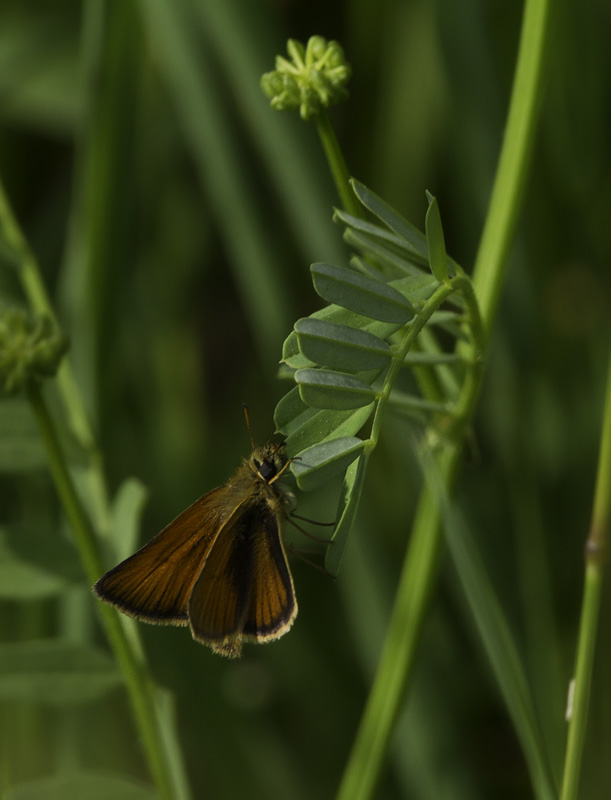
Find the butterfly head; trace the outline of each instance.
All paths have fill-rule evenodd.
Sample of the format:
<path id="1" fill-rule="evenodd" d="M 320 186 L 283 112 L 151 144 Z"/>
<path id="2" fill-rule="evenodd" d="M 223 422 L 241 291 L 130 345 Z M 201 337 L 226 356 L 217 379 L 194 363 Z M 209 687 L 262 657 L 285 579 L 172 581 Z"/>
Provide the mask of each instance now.
<path id="1" fill-rule="evenodd" d="M 251 467 L 262 481 L 268 484 L 274 483 L 286 469 L 288 465 L 284 443 L 279 444 L 267 443 L 267 444 L 254 450 L 250 460 Z"/>

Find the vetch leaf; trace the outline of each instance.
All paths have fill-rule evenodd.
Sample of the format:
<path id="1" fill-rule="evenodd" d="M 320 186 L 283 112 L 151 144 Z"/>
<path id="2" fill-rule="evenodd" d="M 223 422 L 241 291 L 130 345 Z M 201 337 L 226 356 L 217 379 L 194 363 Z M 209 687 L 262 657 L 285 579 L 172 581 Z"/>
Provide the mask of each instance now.
<path id="1" fill-rule="evenodd" d="M 388 285 L 398 290 L 402 295 L 406 296 L 413 305 L 425 303 L 439 286 L 437 279 L 427 273 L 416 276 L 408 276 L 390 281 Z"/>
<path id="2" fill-rule="evenodd" d="M 0 644 L 0 699 L 23 699 L 53 705 L 77 705 L 99 699 L 123 682 L 122 676 L 112 660 L 103 651 L 56 639 L 44 639 Z"/>
<path id="3" fill-rule="evenodd" d="M 354 216 L 344 211 L 337 209 L 334 213 L 334 221 L 340 222 L 346 226 L 346 231 L 343 237 L 348 244 L 351 237 L 351 233 L 357 236 L 361 236 L 375 246 L 376 241 L 378 246 L 393 250 L 401 254 L 407 259 L 419 265 L 428 267 L 428 256 L 422 253 L 407 240 L 384 228 L 366 221 L 359 217 Z"/>
<path id="4" fill-rule="evenodd" d="M 422 274 L 421 266 L 428 266 L 424 258 L 419 255 L 410 253 L 396 252 L 396 248 L 390 246 L 386 243 L 380 243 L 375 238 L 356 232 L 351 229 L 346 229 L 343 238 L 347 245 L 357 251 L 365 258 L 371 261 L 376 265 L 374 269 L 378 274 L 387 272 L 396 273 L 397 277 L 404 275 L 414 275 Z"/>
<path id="5" fill-rule="evenodd" d="M 392 357 L 391 351 L 386 343 L 373 334 L 344 325 L 307 318 L 296 321 L 295 329 L 301 351 L 309 359 L 319 365 L 354 372 L 384 367 Z"/>
<path id="6" fill-rule="evenodd" d="M 375 391 L 369 385 L 359 378 L 339 372 L 315 369 L 302 369 L 295 372 L 295 379 L 298 383 L 301 397 L 306 404 L 316 408 L 341 410 L 339 409 L 353 409 L 368 405 L 374 401 L 377 395 Z"/>
<path id="7" fill-rule="evenodd" d="M 414 311 L 412 305 L 399 291 L 385 283 L 367 277 L 347 268 L 318 263 L 311 266 L 314 286 L 318 294 L 329 302 L 335 303 L 362 315 L 381 321 L 404 324 L 413 318 Z"/>
<path id="8" fill-rule="evenodd" d="M 315 410 L 315 415 L 307 422 L 293 432 L 286 440 L 287 454 L 299 454 L 304 448 L 311 446 L 313 442 L 320 443 L 339 438 L 358 434 L 373 412 L 375 404 L 371 404 L 358 409 L 334 411 L 328 410 Z"/>
<path id="9" fill-rule="evenodd" d="M 292 432 L 300 427 L 318 412 L 316 410 L 306 405 L 300 397 L 298 386 L 294 386 L 288 393 L 281 398 L 276 407 L 274 413 L 274 421 L 276 428 L 276 432 L 281 434 L 286 437 L 290 436 Z"/>
<path id="10" fill-rule="evenodd" d="M 426 236 L 407 220 L 398 214 L 378 196 L 357 180 L 351 179 L 351 185 L 359 201 L 372 213 L 400 237 L 410 243 L 415 250 L 428 259 Z"/>
<path id="11" fill-rule="evenodd" d="M 300 369 L 315 366 L 314 362 L 310 361 L 300 350 L 297 335 L 293 329 L 284 342 L 282 353 L 282 362 L 292 369 Z"/>
<path id="12" fill-rule="evenodd" d="M 285 436 L 287 452 L 289 456 L 297 455 L 308 446 L 334 438 L 355 435 L 359 432 L 373 412 L 374 404 L 351 410 L 339 410 L 313 409 L 302 401 L 299 392 L 300 387 L 296 386 L 279 401 L 274 416 L 277 431 Z"/>
<path id="13" fill-rule="evenodd" d="M 431 271 L 440 283 L 448 280 L 447 260 L 444 237 L 438 205 L 435 197 L 427 191 L 427 197 L 429 204 L 425 220 L 425 226 L 429 255 L 429 260 Z"/>
<path id="14" fill-rule="evenodd" d="M 314 445 L 302 451 L 299 456 L 291 463 L 291 469 L 296 478 L 298 486 L 303 490 L 309 491 L 319 487 L 336 475 L 347 469 L 363 450 L 365 446 L 365 442 L 357 437 L 349 436 L 334 439 Z"/>
<path id="15" fill-rule="evenodd" d="M 325 567 L 329 573 L 335 576 L 339 573 L 348 539 L 355 521 L 360 501 L 369 454 L 363 453 L 358 460 L 353 462 L 349 465 L 344 478 L 344 495 L 342 499 L 342 512 L 338 523 L 334 531 L 331 542 L 327 549 L 325 560 Z"/>

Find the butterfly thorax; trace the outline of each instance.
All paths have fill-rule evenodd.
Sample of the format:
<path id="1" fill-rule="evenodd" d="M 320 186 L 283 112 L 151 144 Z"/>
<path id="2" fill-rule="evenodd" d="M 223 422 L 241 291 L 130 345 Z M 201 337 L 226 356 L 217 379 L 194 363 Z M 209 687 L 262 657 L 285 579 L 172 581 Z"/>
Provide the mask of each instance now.
<path id="1" fill-rule="evenodd" d="M 273 513 L 283 515 L 289 513 L 295 507 L 295 499 L 293 493 L 278 477 L 286 471 L 287 460 L 284 444 L 268 443 L 263 446 L 254 449 L 250 457 L 245 460 L 227 485 L 227 489 L 234 494 L 257 501 L 268 506 Z"/>

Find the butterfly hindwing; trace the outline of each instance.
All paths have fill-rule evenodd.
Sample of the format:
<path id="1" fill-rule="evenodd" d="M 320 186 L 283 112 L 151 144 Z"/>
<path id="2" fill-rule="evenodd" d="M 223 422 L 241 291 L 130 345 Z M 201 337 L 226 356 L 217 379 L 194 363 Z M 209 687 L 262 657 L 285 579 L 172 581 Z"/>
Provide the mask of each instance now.
<path id="1" fill-rule="evenodd" d="M 253 575 L 247 614 L 244 622 L 243 633 L 245 638 L 260 642 L 269 641 L 279 637 L 289 629 L 297 613 L 297 607 L 292 578 L 282 541 L 278 517 L 269 520 L 267 525 L 261 527 L 254 543 L 255 554 Z"/>
<path id="2" fill-rule="evenodd" d="M 239 655 L 242 640 L 266 641 L 275 638 L 287 629 L 296 613 L 292 580 L 280 538 L 278 514 L 265 502 L 245 503 L 228 521 L 219 534 L 193 589 L 189 606 L 189 620 L 194 638 L 229 656 Z"/>

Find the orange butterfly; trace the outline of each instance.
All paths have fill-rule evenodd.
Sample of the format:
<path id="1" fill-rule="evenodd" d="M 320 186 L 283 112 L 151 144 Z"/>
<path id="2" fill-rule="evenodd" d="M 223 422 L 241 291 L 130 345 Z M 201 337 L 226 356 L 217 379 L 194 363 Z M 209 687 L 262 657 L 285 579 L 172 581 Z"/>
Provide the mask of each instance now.
<path id="1" fill-rule="evenodd" d="M 294 505 L 294 495 L 277 480 L 289 465 L 283 444 L 268 444 L 254 450 L 226 484 L 207 493 L 183 512 L 139 551 L 105 574 L 92 588 L 96 596 L 128 615 L 149 623 L 190 626 L 193 638 L 225 656 L 238 658 L 244 641 L 267 642 L 279 638 L 290 629 L 298 611 L 293 582 L 282 539 L 282 523 Z"/>

